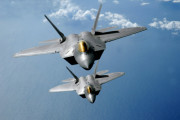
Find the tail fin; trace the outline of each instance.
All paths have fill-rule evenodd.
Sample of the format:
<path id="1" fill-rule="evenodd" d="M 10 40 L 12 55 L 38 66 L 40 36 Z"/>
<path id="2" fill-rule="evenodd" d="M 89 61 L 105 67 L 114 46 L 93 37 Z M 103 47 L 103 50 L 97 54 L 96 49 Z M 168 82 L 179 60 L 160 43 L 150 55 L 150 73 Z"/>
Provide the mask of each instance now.
<path id="1" fill-rule="evenodd" d="M 67 67 L 66 67 L 68 70 L 76 80 L 75 83 L 78 83 L 79 82 L 79 78 Z"/>
<path id="2" fill-rule="evenodd" d="M 98 65 L 99 64 L 99 60 L 98 59 L 95 69 L 94 74 L 94 75 L 96 79 Z"/>
<path id="3" fill-rule="evenodd" d="M 94 73 L 94 77 L 97 78 L 104 78 L 109 76 L 107 75 L 103 75 L 103 74 L 108 72 L 108 70 L 104 70 L 104 71 L 97 72 L 98 64 L 99 64 L 99 60 L 98 59 Z"/>
<path id="4" fill-rule="evenodd" d="M 91 33 L 94 35 L 96 30 L 97 25 L 100 13 L 102 6 L 102 4 L 100 4 L 100 6 L 95 20 Z"/>
<path id="5" fill-rule="evenodd" d="M 53 27 L 61 37 L 62 39 L 61 43 L 62 42 L 66 40 L 66 38 L 62 32 L 56 27 L 46 15 L 44 15 L 45 17 Z"/>

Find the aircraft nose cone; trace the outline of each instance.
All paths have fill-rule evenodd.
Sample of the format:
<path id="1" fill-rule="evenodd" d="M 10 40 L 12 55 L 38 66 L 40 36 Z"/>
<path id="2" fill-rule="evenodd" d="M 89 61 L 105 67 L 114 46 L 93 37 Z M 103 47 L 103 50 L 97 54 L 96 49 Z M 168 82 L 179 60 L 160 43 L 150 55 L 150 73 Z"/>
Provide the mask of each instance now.
<path id="1" fill-rule="evenodd" d="M 85 94 L 86 97 L 90 103 L 94 103 L 96 98 L 96 95 L 94 94 Z"/>
<path id="2" fill-rule="evenodd" d="M 85 61 L 84 61 L 81 66 L 85 69 L 88 70 L 90 70 L 92 68 L 93 64 L 93 62 Z"/>
<path id="3" fill-rule="evenodd" d="M 79 54 L 81 55 L 75 56 L 75 58 L 76 60 L 79 65 L 86 70 L 90 70 L 92 68 L 95 58 L 94 59 L 94 54 L 84 53 Z"/>
<path id="4" fill-rule="evenodd" d="M 93 97 L 89 99 L 90 103 L 94 103 L 95 101 L 95 97 Z"/>

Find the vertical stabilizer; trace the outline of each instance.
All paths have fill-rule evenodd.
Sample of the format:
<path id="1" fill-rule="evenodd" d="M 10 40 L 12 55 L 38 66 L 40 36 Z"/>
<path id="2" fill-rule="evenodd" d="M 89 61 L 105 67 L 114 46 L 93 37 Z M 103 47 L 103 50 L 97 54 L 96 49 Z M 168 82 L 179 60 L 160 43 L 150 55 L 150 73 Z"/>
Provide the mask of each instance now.
<path id="1" fill-rule="evenodd" d="M 94 75 L 96 79 L 96 77 L 97 73 L 96 75 L 98 66 L 99 63 L 99 60 L 98 60 L 95 68 Z"/>
<path id="2" fill-rule="evenodd" d="M 96 30 L 97 25 L 100 13 L 102 6 L 102 4 L 100 4 L 100 6 L 95 20 L 91 33 L 94 35 Z"/>
<path id="3" fill-rule="evenodd" d="M 62 40 L 61 42 L 65 41 L 66 39 L 66 38 L 62 32 L 56 27 L 46 15 L 44 15 L 45 17 L 53 27 L 60 36 L 61 36 Z"/>
<path id="4" fill-rule="evenodd" d="M 66 67 L 68 70 L 76 80 L 75 83 L 78 83 L 79 82 L 79 78 L 67 67 Z"/>

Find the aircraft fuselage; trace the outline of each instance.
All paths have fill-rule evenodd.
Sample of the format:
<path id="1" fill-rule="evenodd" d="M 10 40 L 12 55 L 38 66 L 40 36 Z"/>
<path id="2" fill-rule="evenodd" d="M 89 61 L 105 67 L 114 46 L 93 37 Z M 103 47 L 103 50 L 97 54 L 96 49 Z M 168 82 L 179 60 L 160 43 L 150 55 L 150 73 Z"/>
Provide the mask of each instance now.
<path id="1" fill-rule="evenodd" d="M 78 35 L 76 34 L 72 34 L 68 36 L 67 37 L 66 41 L 70 41 L 72 43 L 76 42 L 75 43 L 77 44 L 74 44 L 74 51 L 73 49 L 74 58 L 69 60 L 66 59 L 69 63 L 74 64 L 74 63 L 78 64 L 83 68 L 87 70 L 90 70 L 92 67 L 94 63 L 94 61 L 100 59 L 101 56 L 106 47 L 105 43 L 96 37 L 95 37 L 90 33 L 92 32 L 83 32 Z"/>
<path id="2" fill-rule="evenodd" d="M 89 75 L 85 77 L 81 77 L 80 76 L 79 81 L 76 85 L 77 85 L 77 89 L 76 90 L 77 94 L 84 98 L 87 98 L 89 102 L 94 103 L 96 98 L 96 95 L 98 95 L 101 89 L 101 85 L 96 81 L 93 75 Z"/>

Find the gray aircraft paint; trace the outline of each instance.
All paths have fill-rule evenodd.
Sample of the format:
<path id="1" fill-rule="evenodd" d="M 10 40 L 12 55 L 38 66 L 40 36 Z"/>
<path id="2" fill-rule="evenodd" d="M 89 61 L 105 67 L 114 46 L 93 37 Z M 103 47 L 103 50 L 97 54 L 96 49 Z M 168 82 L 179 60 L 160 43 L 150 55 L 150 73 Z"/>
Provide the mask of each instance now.
<path id="1" fill-rule="evenodd" d="M 87 99 L 90 103 L 94 103 L 96 98 L 96 94 L 97 96 L 101 90 L 101 85 L 112 80 L 122 76 L 126 73 L 122 72 L 119 72 L 104 74 L 108 72 L 108 70 L 101 71 L 96 73 L 96 71 L 98 63 L 97 63 L 94 74 L 88 75 L 84 77 L 84 76 L 77 78 L 77 76 L 68 68 L 67 68 L 71 74 L 72 74 L 74 78 L 66 79 L 68 80 L 63 80 L 63 82 L 68 82 L 68 83 L 60 85 L 50 89 L 49 92 L 57 92 L 72 91 L 76 91 L 77 94 L 82 97 Z"/>
<path id="2" fill-rule="evenodd" d="M 111 27 L 105 28 L 98 30 L 96 30 L 96 25 L 97 27 L 98 20 L 102 5 L 100 5 L 94 24 L 91 32 L 82 32 L 79 34 L 71 34 L 67 36 L 63 36 L 65 35 L 51 22 L 49 18 L 45 15 L 46 18 L 57 32 L 60 36 L 61 38 L 46 41 L 40 42 L 48 44 L 37 47 L 35 47 L 30 49 L 24 50 L 15 54 L 14 57 L 29 56 L 44 54 L 57 53 L 59 53 L 61 57 L 71 64 L 72 65 L 78 64 L 83 68 L 87 70 L 91 69 L 95 60 L 99 60 L 102 54 L 106 47 L 106 42 L 108 42 L 124 37 L 140 32 L 146 30 L 146 27 L 137 27 L 127 28 L 111 31 L 108 30 L 113 29 L 116 27 Z M 80 51 L 78 47 L 80 43 L 80 41 L 84 41 L 88 47 L 89 48 L 87 51 L 81 52 Z"/>

